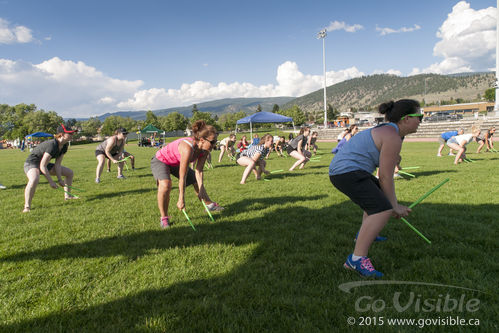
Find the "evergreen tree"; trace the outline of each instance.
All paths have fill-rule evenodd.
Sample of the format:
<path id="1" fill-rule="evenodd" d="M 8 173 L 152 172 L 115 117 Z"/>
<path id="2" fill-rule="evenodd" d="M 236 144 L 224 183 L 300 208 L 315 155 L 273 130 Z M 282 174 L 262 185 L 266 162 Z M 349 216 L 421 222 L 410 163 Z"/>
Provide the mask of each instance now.
<path id="1" fill-rule="evenodd" d="M 484 94 L 484 98 L 488 101 L 492 102 L 495 101 L 495 88 L 490 88 L 486 90 Z"/>
<path id="2" fill-rule="evenodd" d="M 193 104 L 192 113 L 193 118 L 198 111 L 199 113 L 199 111 L 196 104 Z"/>
<path id="3" fill-rule="evenodd" d="M 278 113 L 279 109 L 279 105 L 275 104 L 274 103 L 272 110 L 273 113 Z"/>

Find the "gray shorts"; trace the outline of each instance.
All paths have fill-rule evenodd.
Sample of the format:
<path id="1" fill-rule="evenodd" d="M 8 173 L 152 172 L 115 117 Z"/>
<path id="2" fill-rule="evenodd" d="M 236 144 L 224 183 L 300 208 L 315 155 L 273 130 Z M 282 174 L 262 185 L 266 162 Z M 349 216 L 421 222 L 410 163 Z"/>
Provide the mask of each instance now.
<path id="1" fill-rule="evenodd" d="M 455 138 L 453 137 L 451 138 L 447 141 L 447 144 L 455 144 L 459 145 L 459 144 Z"/>
<path id="2" fill-rule="evenodd" d="M 30 169 L 35 168 L 39 169 L 39 165 L 33 164 L 31 164 L 27 162 L 25 162 L 24 165 L 24 171 L 26 175 Z M 50 172 L 54 166 L 54 163 L 48 163 L 47 168 Z"/>
<path id="3" fill-rule="evenodd" d="M 445 144 L 446 142 L 446 140 L 440 136 L 438 139 L 438 140 L 440 144 Z"/>
<path id="4" fill-rule="evenodd" d="M 178 178 L 179 178 L 179 166 L 171 166 L 167 164 L 160 161 L 154 156 L 151 160 L 151 167 L 152 173 L 156 181 L 157 180 L 162 180 L 166 179 L 171 180 L 171 174 Z M 187 168 L 186 187 L 193 184 L 197 184 L 195 173 L 191 168 Z"/>

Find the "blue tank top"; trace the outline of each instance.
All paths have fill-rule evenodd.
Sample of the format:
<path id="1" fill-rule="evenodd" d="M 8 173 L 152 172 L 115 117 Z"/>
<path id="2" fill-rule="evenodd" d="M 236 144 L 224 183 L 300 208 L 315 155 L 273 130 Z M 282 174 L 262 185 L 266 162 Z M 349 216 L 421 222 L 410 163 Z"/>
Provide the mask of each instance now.
<path id="1" fill-rule="evenodd" d="M 372 129 L 387 125 L 394 127 L 399 132 L 398 126 L 394 123 L 385 123 L 363 131 L 357 134 L 350 139 L 335 156 L 330 163 L 329 172 L 329 176 L 343 174 L 349 172 L 361 170 L 371 173 L 379 166 L 379 157 L 380 153 L 375 144 L 371 133 Z"/>

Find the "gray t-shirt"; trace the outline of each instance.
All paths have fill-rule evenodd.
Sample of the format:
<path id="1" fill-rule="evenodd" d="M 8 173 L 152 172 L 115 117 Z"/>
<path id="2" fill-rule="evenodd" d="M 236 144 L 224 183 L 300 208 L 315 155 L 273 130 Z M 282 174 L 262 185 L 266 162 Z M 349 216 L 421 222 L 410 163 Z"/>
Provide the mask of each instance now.
<path id="1" fill-rule="evenodd" d="M 99 144 L 96 149 L 98 151 L 100 151 L 105 152 L 108 144 L 110 143 L 113 138 L 116 138 L 116 142 L 117 142 L 117 138 L 116 136 L 112 136 L 107 139 Z M 115 145 L 115 146 L 111 148 L 110 154 L 113 155 L 117 154 L 119 152 L 123 146 L 124 148 L 125 140 L 122 141 L 121 145 Z"/>
<path id="2" fill-rule="evenodd" d="M 68 149 L 68 143 L 65 144 L 59 152 L 59 144 L 56 139 L 52 139 L 47 141 L 43 142 L 36 147 L 35 147 L 26 160 L 26 163 L 39 166 L 45 152 L 46 153 L 50 154 L 51 158 L 57 158 L 62 155 L 66 153 Z"/>

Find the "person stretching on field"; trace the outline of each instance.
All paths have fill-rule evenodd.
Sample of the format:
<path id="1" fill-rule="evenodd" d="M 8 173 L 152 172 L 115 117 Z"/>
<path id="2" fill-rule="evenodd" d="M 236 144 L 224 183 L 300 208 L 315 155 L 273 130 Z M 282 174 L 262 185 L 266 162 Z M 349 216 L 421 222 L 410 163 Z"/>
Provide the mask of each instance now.
<path id="1" fill-rule="evenodd" d="M 120 128 L 115 131 L 114 135 L 110 137 L 98 145 L 96 149 L 95 154 L 98 164 L 96 170 L 96 176 L 95 183 L 101 183 L 100 177 L 104 166 L 105 159 L 110 159 L 113 163 L 118 164 L 118 173 L 117 178 L 122 179 L 126 178 L 122 174 L 124 162 L 118 162 L 122 157 L 126 140 L 126 136 L 128 135 L 128 131 L 124 128 Z"/>
<path id="2" fill-rule="evenodd" d="M 456 150 L 457 152 L 454 162 L 455 165 L 462 162 L 466 157 L 465 153 L 467 148 L 466 147 L 472 140 L 480 135 L 480 130 L 477 126 L 473 125 L 471 131 L 473 132 L 469 134 L 464 134 L 452 137 L 447 142 L 447 146 L 452 149 Z"/>
<path id="3" fill-rule="evenodd" d="M 451 131 L 445 132 L 440 135 L 438 139 L 440 144 L 439 148 L 437 152 L 437 157 L 441 157 L 442 156 L 441 154 L 444 147 L 446 143 L 450 138 L 454 136 L 461 135 L 464 133 L 464 130 L 460 128 L 458 131 Z M 452 149 L 450 149 L 449 154 L 449 156 L 453 156 Z"/>
<path id="4" fill-rule="evenodd" d="M 298 136 L 289 142 L 288 141 L 287 153 L 291 156 L 297 160 L 289 170 L 289 171 L 293 171 L 298 165 L 301 170 L 310 159 L 311 153 L 305 149 L 308 141 L 308 137 L 310 133 L 310 128 L 308 127 L 301 128 Z"/>
<path id="5" fill-rule="evenodd" d="M 318 132 L 314 131 L 309 137 L 307 144 L 306 150 L 310 151 L 311 153 L 313 149 L 313 155 L 315 156 L 317 152 L 318 147 L 316 144 L 316 143 L 318 136 Z"/>
<path id="6" fill-rule="evenodd" d="M 235 155 L 235 150 L 234 146 L 236 141 L 236 135 L 234 134 L 230 134 L 230 136 L 225 138 L 224 139 L 220 141 L 220 153 L 218 161 L 220 163 L 222 159 L 225 152 L 226 150 L 229 158 L 231 158 Z"/>
<path id="7" fill-rule="evenodd" d="M 476 139 L 479 145 L 477 149 L 476 153 L 480 153 L 480 152 L 484 145 L 486 145 L 486 152 L 494 150 L 493 145 L 493 140 L 492 136 L 494 135 L 495 131 L 495 127 L 491 127 L 490 129 L 486 131 L 483 137 L 484 138 L 477 137 Z"/>
<path id="8" fill-rule="evenodd" d="M 78 198 L 70 194 L 73 177 L 73 171 L 66 167 L 62 166 L 62 160 L 68 149 L 69 143 L 72 139 L 73 135 L 76 131 L 67 129 L 62 124 L 58 128 L 54 139 L 46 141 L 35 147 L 26 160 L 24 164 L 24 171 L 28 179 L 28 182 L 25 189 L 25 201 L 23 213 L 31 211 L 31 205 L 34 194 L 40 178 L 40 174 L 44 175 L 52 188 L 57 189 L 58 185 L 64 188 L 65 194 L 65 200 L 74 199 Z M 57 176 L 57 183 L 53 181 L 51 175 Z M 52 158 L 56 158 L 54 163 L 49 163 Z M 66 177 L 64 182 L 62 176 Z"/>
<path id="9" fill-rule="evenodd" d="M 219 211 L 225 209 L 215 202 L 211 200 L 206 191 L 203 181 L 203 168 L 209 153 L 217 143 L 217 133 L 214 127 L 206 124 L 203 120 L 198 120 L 192 126 L 192 133 L 191 137 L 180 138 L 170 143 L 157 152 L 151 161 L 151 169 L 158 187 L 157 198 L 160 215 L 160 224 L 162 228 L 168 228 L 172 223 L 170 216 L 168 216 L 168 210 L 172 185 L 171 174 L 178 178 L 179 194 L 177 204 L 177 208 L 181 210 L 185 208 L 185 203 L 184 196 L 186 187 L 192 185 L 199 199 L 204 201 L 210 211 Z M 188 167 L 191 162 L 195 163 L 195 171 Z"/>
<path id="10" fill-rule="evenodd" d="M 270 148 L 273 144 L 273 137 L 269 134 L 265 134 L 261 139 L 259 144 L 253 145 L 238 155 L 237 163 L 242 166 L 246 167 L 243 173 L 242 178 L 240 184 L 245 184 L 246 181 L 251 171 L 254 173 L 257 180 L 261 179 L 261 173 L 270 174 L 270 172 L 265 169 L 266 163 L 265 158 L 267 155 Z"/>
<path id="11" fill-rule="evenodd" d="M 398 218 L 407 216 L 411 212 L 410 208 L 399 204 L 395 192 L 393 176 L 395 166 L 400 162 L 400 153 L 402 146 L 402 138 L 409 134 L 416 132 L 423 116 L 418 102 L 414 100 L 400 100 L 396 102 L 391 101 L 380 105 L 378 109 L 388 122 L 363 131 L 354 136 L 335 156 L 332 160 L 329 169 L 330 181 L 335 187 L 346 195 L 364 211 L 360 229 L 353 253 L 347 257 L 344 267 L 355 271 L 364 277 L 383 277 L 382 273 L 376 270 L 368 257 L 369 248 L 391 216 Z M 379 165 L 379 180 L 371 174 Z"/>

